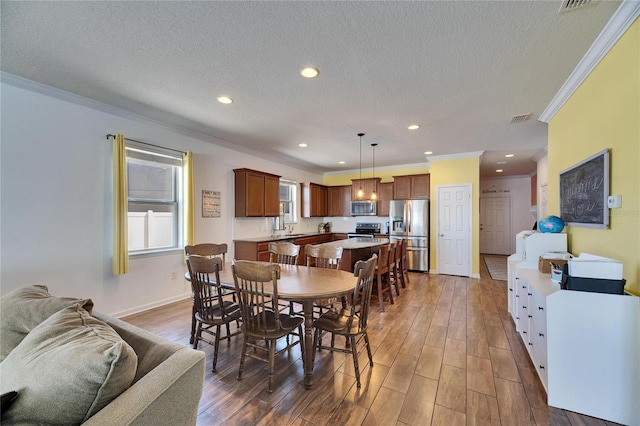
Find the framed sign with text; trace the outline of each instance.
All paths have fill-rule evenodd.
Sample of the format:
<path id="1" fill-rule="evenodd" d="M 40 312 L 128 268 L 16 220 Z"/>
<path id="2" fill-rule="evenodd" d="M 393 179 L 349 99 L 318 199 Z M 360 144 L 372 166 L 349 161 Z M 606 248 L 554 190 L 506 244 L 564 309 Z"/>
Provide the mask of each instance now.
<path id="1" fill-rule="evenodd" d="M 221 192 L 219 191 L 202 190 L 202 217 L 221 217 Z"/>

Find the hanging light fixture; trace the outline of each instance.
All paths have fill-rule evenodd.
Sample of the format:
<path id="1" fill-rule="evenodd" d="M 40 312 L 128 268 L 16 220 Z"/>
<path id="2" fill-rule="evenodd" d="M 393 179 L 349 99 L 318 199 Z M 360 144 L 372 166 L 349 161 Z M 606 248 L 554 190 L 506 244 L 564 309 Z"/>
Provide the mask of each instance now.
<path id="1" fill-rule="evenodd" d="M 360 140 L 360 180 L 359 184 L 360 184 L 357 194 L 358 199 L 362 199 L 364 194 L 364 192 L 362 188 L 362 144 L 362 136 L 366 135 L 364 133 L 358 133 L 357 136 L 359 136 Z"/>
<path id="2" fill-rule="evenodd" d="M 377 145 L 377 143 L 372 143 L 371 146 L 372 146 L 373 154 L 373 178 L 375 179 L 375 148 Z M 372 202 L 377 200 L 377 196 L 375 188 L 375 181 L 374 182 L 374 187 L 371 197 Z"/>

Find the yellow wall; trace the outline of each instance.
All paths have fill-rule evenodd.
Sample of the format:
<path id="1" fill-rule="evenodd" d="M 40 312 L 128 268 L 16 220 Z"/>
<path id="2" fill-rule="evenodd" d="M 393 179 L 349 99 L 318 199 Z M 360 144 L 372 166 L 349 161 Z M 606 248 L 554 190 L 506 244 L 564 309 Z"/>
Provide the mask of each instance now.
<path id="1" fill-rule="evenodd" d="M 472 215 L 472 272 L 473 276 L 479 277 L 479 204 L 479 172 L 480 158 L 476 156 L 464 158 L 437 161 L 431 163 L 431 173 L 430 184 L 431 200 L 430 209 L 431 215 L 430 262 L 432 269 L 437 269 L 437 223 L 436 219 L 437 205 L 437 187 L 441 185 L 466 184 L 472 184 L 472 201 L 471 205 Z"/>
<path id="2" fill-rule="evenodd" d="M 640 296 L 640 66 L 640 20 L 633 24 L 553 118 L 548 126 L 548 210 L 549 214 L 559 214 L 559 172 L 606 148 L 610 148 L 610 195 L 622 195 L 622 208 L 610 209 L 610 222 L 609 229 L 582 228 L 573 226 L 568 228 L 569 250 L 575 255 L 585 252 L 621 260 L 624 264 L 624 276 L 627 281 L 626 290 Z"/>

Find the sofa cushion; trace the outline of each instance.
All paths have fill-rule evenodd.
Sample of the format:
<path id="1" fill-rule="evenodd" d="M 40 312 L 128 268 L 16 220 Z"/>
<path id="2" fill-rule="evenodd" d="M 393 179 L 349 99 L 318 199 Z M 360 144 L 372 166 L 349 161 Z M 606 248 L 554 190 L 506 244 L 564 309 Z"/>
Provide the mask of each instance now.
<path id="1" fill-rule="evenodd" d="M 77 304 L 54 314 L 33 329 L 0 365 L 0 392 L 17 391 L 18 396 L 9 410 L 2 415 L 2 424 L 80 424 L 104 407 L 129 387 L 136 373 L 137 357 L 133 349 L 110 327 L 90 315 Z"/>
<path id="2" fill-rule="evenodd" d="M 11 291 L 0 298 L 0 334 L 0 362 L 5 359 L 9 352 L 20 343 L 25 336 L 35 327 L 53 314 L 69 306 L 79 304 L 90 313 L 93 307 L 92 299 L 82 299 L 63 297 L 58 297 L 50 295 L 46 286 L 40 285 L 33 285 Z"/>

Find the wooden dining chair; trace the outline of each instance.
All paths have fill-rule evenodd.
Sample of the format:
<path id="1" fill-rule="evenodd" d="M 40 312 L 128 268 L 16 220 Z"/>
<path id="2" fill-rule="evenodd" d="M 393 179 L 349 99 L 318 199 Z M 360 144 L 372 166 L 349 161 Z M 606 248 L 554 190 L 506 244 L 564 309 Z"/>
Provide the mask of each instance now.
<path id="1" fill-rule="evenodd" d="M 189 255 L 187 260 L 194 300 L 195 318 L 197 325 L 194 337 L 193 348 L 197 350 L 199 341 L 204 341 L 214 346 L 214 352 L 212 366 L 212 372 L 216 371 L 219 344 L 220 338 L 225 338 L 230 342 L 231 337 L 240 333 L 239 324 L 240 316 L 240 308 L 237 303 L 223 298 L 224 294 L 220 282 L 219 272 L 222 267 L 222 260 L 217 257 L 206 257 L 195 255 Z M 239 331 L 231 334 L 229 324 L 235 321 Z M 207 333 L 215 337 L 213 342 L 203 337 L 202 333 Z M 226 336 L 221 336 L 221 325 L 226 325 L 227 332 Z"/>
<path id="2" fill-rule="evenodd" d="M 400 242 L 390 242 L 389 246 L 388 267 L 389 271 L 387 275 L 388 281 L 388 285 L 392 288 L 392 292 L 395 288 L 396 296 L 400 296 L 400 281 L 397 273 L 396 266 L 396 260 L 397 248 Z"/>
<path id="3" fill-rule="evenodd" d="M 300 250 L 300 246 L 289 242 L 269 242 L 270 263 L 274 263 L 288 265 L 296 265 L 298 261 L 298 258 Z"/>
<path id="4" fill-rule="evenodd" d="M 275 356 L 282 353 L 299 343 L 304 357 L 304 346 L 301 340 L 304 317 L 285 314 L 278 311 L 278 303 L 279 299 L 277 285 L 281 266 L 276 264 L 261 264 L 248 261 L 236 261 L 232 266 L 233 276 L 242 318 L 241 329 L 244 335 L 243 345 L 238 375 L 238 380 L 241 380 L 246 356 L 267 363 L 269 367 L 268 392 L 273 392 Z M 276 343 L 278 339 L 293 334 L 297 329 L 298 338 L 276 351 Z M 272 292 L 265 291 L 265 286 L 272 285 Z M 266 353 L 266 357 L 260 356 L 259 352 Z"/>
<path id="5" fill-rule="evenodd" d="M 391 286 L 389 283 L 389 260 L 390 245 L 387 244 L 379 247 L 377 265 L 375 271 L 374 288 L 378 297 L 379 304 L 381 312 L 384 312 L 384 293 L 388 295 L 390 303 L 394 304 L 393 294 Z"/>
<path id="6" fill-rule="evenodd" d="M 399 281 L 402 288 L 406 288 L 405 279 L 405 274 L 403 270 L 403 264 L 402 260 L 403 254 L 403 244 L 407 244 L 405 239 L 401 239 L 396 242 L 395 251 L 394 267 L 393 269 L 394 279 L 397 283 Z"/>
<path id="7" fill-rule="evenodd" d="M 343 252 L 343 247 L 337 247 L 331 244 L 323 244 L 315 245 L 307 244 L 305 247 L 305 253 L 307 261 L 307 266 L 339 270 Z M 324 309 L 330 309 L 337 300 L 337 298 L 333 298 L 327 299 L 316 300 L 314 303 L 314 315 L 320 316 Z"/>
<path id="8" fill-rule="evenodd" d="M 283 265 L 296 265 L 298 262 L 298 258 L 300 251 L 300 246 L 289 242 L 271 242 L 269 244 L 270 262 Z M 295 313 L 295 309 L 294 302 L 290 302 L 280 301 L 280 309 L 283 310 L 288 308 L 291 315 Z"/>
<path id="9" fill-rule="evenodd" d="M 373 367 L 372 353 L 367 333 L 367 327 L 368 315 L 377 259 L 375 253 L 369 260 L 356 262 L 354 275 L 358 277 L 351 299 L 350 306 L 337 309 L 331 309 L 315 320 L 313 324 L 315 329 L 313 346 L 315 355 L 315 350 L 327 349 L 333 351 L 338 351 L 352 354 L 357 384 L 357 388 L 361 387 L 357 345 L 363 340 L 367 351 L 370 366 Z M 336 347 L 334 343 L 336 335 L 344 336 L 347 340 L 347 345 L 343 348 Z M 322 332 L 331 332 L 331 346 L 322 345 Z"/>
<path id="10" fill-rule="evenodd" d="M 185 254 L 188 258 L 189 255 L 196 255 L 210 258 L 213 257 L 218 257 L 222 259 L 222 270 L 226 262 L 226 254 L 228 250 L 228 245 L 225 243 L 218 244 L 212 243 L 202 243 L 198 244 L 185 246 Z M 192 311 L 192 316 L 191 331 L 189 343 L 194 343 L 194 338 L 196 330 L 195 307 L 195 302 Z M 235 291 L 230 289 L 222 289 L 223 295 L 231 295 L 235 303 Z M 229 334 L 229 328 L 227 328 L 227 333 Z"/>
<path id="11" fill-rule="evenodd" d="M 407 254 L 408 244 L 408 240 L 404 238 L 402 239 L 401 240 L 402 244 L 401 259 L 401 270 L 407 284 L 411 283 L 410 282 L 408 271 Z"/>

